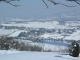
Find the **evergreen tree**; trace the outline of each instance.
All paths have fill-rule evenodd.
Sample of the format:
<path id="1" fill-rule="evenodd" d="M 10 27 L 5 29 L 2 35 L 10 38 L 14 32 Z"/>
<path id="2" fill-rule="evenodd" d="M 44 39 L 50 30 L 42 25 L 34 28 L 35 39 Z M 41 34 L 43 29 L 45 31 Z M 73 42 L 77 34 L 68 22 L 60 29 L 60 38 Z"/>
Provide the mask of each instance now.
<path id="1" fill-rule="evenodd" d="M 70 55 L 74 57 L 78 57 L 79 55 L 79 44 L 75 41 L 74 40 L 71 44 Z"/>

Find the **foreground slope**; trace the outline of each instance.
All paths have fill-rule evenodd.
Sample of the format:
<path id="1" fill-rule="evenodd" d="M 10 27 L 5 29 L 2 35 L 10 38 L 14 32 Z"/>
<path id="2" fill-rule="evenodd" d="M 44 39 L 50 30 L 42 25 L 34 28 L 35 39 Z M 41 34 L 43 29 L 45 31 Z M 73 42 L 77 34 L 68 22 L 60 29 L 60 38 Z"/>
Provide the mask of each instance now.
<path id="1" fill-rule="evenodd" d="M 64 53 L 50 52 L 30 52 L 22 51 L 24 52 L 16 51 L 9 51 L 1 50 L 0 53 L 0 60 L 55 60 L 53 59 L 58 60 L 80 60 L 80 56 L 78 57 L 72 57 L 67 54 L 68 53 Z"/>

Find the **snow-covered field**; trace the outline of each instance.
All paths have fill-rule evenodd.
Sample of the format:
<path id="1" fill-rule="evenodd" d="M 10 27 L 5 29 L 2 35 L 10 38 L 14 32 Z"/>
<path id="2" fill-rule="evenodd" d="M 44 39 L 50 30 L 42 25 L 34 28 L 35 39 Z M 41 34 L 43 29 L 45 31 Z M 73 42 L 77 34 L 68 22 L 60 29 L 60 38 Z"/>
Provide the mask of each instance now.
<path id="1" fill-rule="evenodd" d="M 9 35 L 13 33 L 14 32 L 16 31 L 14 30 L 10 30 L 0 29 L 0 36 L 3 35 Z"/>
<path id="2" fill-rule="evenodd" d="M 56 29 L 54 28 L 58 29 L 61 28 L 59 29 L 69 28 L 67 25 L 69 24 L 65 25 L 59 25 L 59 22 L 55 21 L 51 21 L 53 22 L 32 22 L 20 23 L 12 23 L 6 24 L 2 23 L 3 26 L 15 26 L 22 27 L 20 26 L 28 27 L 39 28 L 43 28 Z"/>
<path id="3" fill-rule="evenodd" d="M 78 57 L 73 57 L 68 55 L 70 54 L 66 53 L 62 53 L 52 52 L 36 52 L 24 51 L 20 52 L 22 51 L 17 51 L 7 50 L 9 51 L 4 50 L 0 50 L 0 60 L 80 60 L 80 56 Z"/>
<path id="4" fill-rule="evenodd" d="M 43 34 L 45 35 L 41 35 L 40 37 L 49 38 L 57 39 L 65 37 L 60 35 L 61 34 Z"/>
<path id="5" fill-rule="evenodd" d="M 57 41 L 53 42 L 55 41 L 50 41 L 46 40 L 48 41 L 45 40 L 41 43 L 37 42 L 33 42 L 28 40 L 20 40 L 20 42 L 24 42 L 25 44 L 29 43 L 28 44 L 35 46 L 34 45 L 42 47 L 42 49 L 46 51 L 50 50 L 56 52 L 68 52 L 68 47 L 69 43 L 63 42 L 59 42 Z M 19 40 L 18 39 L 18 41 L 19 41 Z"/>
<path id="6" fill-rule="evenodd" d="M 66 39 L 71 40 L 80 40 L 80 30 L 78 30 L 72 34 L 71 35 L 64 38 L 64 39 L 68 40 Z"/>

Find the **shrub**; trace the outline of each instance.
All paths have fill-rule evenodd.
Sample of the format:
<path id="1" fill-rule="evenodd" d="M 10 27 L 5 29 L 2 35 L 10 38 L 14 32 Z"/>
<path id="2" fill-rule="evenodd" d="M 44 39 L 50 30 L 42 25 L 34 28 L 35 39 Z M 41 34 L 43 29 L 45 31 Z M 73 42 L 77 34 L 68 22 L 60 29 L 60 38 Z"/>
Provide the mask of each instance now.
<path id="1" fill-rule="evenodd" d="M 23 42 L 19 43 L 19 41 L 16 41 L 9 37 L 3 36 L 1 36 L 0 39 L 0 49 L 3 50 L 7 50 L 14 49 L 22 51 L 42 51 L 42 47 L 36 45 L 32 45 L 28 43 L 26 44 Z"/>

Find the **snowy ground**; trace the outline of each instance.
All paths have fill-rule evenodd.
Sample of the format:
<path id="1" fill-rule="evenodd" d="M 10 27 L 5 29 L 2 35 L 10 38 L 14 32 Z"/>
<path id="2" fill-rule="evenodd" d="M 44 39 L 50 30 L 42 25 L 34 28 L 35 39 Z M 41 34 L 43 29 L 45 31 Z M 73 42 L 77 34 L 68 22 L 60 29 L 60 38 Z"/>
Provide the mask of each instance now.
<path id="1" fill-rule="evenodd" d="M 18 51 L 12 51 L 0 50 L 0 60 L 80 60 L 80 56 L 78 57 L 73 57 L 68 55 L 70 54 L 66 53 L 62 53 L 52 52 L 37 52 L 23 51 L 24 52 Z"/>
<path id="2" fill-rule="evenodd" d="M 59 28 L 62 29 L 69 28 L 68 24 L 66 25 L 59 25 L 59 22 L 55 21 L 51 22 L 31 22 L 23 23 L 19 23 L 15 24 L 17 23 L 12 23 L 8 24 L 2 23 L 3 26 L 16 26 L 21 27 L 22 26 L 27 27 L 40 28 L 45 28 L 52 29 L 56 29 L 54 28 L 59 29 Z M 70 26 L 70 28 L 71 28 L 71 27 Z"/>
<path id="3" fill-rule="evenodd" d="M 64 39 L 68 40 L 66 39 L 71 40 L 80 40 L 80 30 L 78 30 L 72 34 L 71 35 L 64 38 Z"/>

